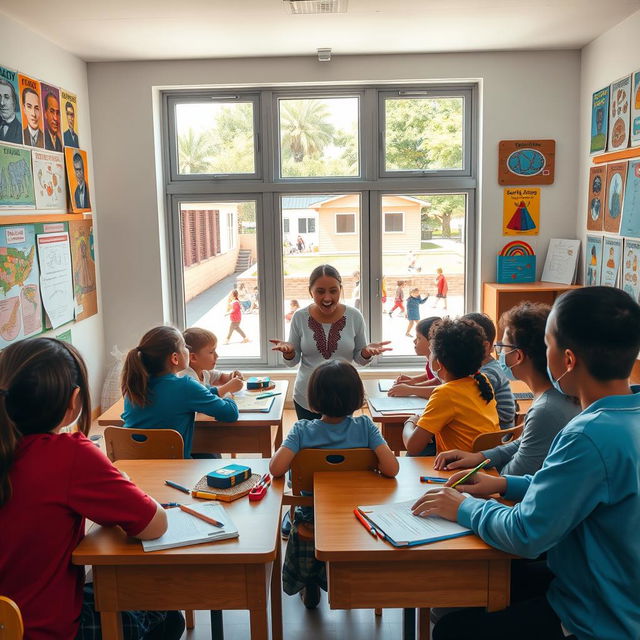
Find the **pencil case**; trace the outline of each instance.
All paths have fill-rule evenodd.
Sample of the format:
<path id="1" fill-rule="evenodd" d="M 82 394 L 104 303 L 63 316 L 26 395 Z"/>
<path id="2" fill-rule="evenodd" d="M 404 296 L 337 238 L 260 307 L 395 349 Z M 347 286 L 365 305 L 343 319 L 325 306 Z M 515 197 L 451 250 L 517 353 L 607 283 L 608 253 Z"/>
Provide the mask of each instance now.
<path id="1" fill-rule="evenodd" d="M 206 475 L 207 483 L 209 487 L 219 488 L 223 489 L 232 487 L 248 479 L 251 475 L 251 469 L 247 466 L 236 464 L 231 464 L 215 470 Z"/>
<path id="2" fill-rule="evenodd" d="M 267 376 L 265 377 L 252 377 L 248 378 L 246 386 L 247 390 L 258 390 L 270 388 L 271 382 L 270 378 Z"/>

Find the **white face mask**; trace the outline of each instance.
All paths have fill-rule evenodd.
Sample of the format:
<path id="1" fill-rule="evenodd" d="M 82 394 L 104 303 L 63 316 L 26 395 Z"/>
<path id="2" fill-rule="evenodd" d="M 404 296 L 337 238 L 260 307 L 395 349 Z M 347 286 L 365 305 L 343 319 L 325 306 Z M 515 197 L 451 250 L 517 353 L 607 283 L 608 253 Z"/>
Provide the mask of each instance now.
<path id="1" fill-rule="evenodd" d="M 443 380 L 439 375 L 439 371 L 443 368 L 441 367 L 436 370 L 433 365 L 433 361 L 429 361 L 429 366 L 435 378 L 441 382 L 443 382 Z"/>

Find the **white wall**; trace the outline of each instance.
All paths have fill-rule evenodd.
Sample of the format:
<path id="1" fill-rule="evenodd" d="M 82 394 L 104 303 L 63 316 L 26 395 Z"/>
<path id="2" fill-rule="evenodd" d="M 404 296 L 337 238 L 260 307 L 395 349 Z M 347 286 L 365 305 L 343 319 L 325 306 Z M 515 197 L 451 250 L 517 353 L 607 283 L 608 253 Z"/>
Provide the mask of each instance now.
<path id="1" fill-rule="evenodd" d="M 0 13 L 0 65 L 17 70 L 26 74 L 77 94 L 78 98 L 77 116 L 79 137 L 83 149 L 87 150 L 89 166 L 90 189 L 95 187 L 92 157 L 91 130 L 86 63 Z M 105 351 L 102 307 L 97 233 L 95 240 L 99 314 L 80 322 L 69 324 L 54 331 L 50 335 L 55 335 L 71 327 L 73 344 L 79 348 L 86 360 L 89 372 L 91 391 L 94 407 L 99 404 L 105 365 Z M 100 199 L 91 192 L 95 216 L 96 202 Z"/>
<path id="2" fill-rule="evenodd" d="M 479 200 L 482 219 L 480 239 L 480 280 L 495 280 L 495 257 L 500 248 L 514 237 L 502 237 L 502 190 L 497 181 L 497 150 L 500 139 L 552 138 L 557 141 L 555 185 L 542 188 L 541 235 L 524 238 L 538 251 L 541 269 L 549 237 L 575 237 L 577 180 L 579 72 L 581 60 L 577 51 L 421 55 L 335 56 L 329 64 L 319 64 L 313 57 L 110 63 L 89 63 L 89 82 L 95 156 L 96 194 L 101 206 L 97 222 L 102 243 L 102 283 L 104 292 L 106 344 L 132 347 L 146 328 L 163 321 L 167 307 L 161 280 L 164 229 L 158 206 L 163 206 L 156 162 L 159 152 L 154 145 L 159 129 L 153 118 L 158 111 L 156 88 L 172 86 L 237 85 L 327 82 L 374 82 L 443 79 L 480 80 L 482 101 L 480 136 L 482 173 Z"/>

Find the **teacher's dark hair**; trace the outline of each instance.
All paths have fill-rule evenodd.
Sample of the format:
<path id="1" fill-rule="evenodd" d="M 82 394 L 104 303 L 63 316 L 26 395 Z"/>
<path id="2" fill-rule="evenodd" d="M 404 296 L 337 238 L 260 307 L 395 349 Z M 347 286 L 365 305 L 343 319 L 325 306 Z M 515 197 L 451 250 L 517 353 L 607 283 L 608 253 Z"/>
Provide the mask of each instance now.
<path id="1" fill-rule="evenodd" d="M 342 288 L 342 279 L 337 269 L 331 265 L 327 264 L 322 264 L 313 269 L 310 275 L 309 280 L 309 289 L 311 289 L 316 281 L 323 276 L 327 276 L 333 278 L 338 281 Z"/>

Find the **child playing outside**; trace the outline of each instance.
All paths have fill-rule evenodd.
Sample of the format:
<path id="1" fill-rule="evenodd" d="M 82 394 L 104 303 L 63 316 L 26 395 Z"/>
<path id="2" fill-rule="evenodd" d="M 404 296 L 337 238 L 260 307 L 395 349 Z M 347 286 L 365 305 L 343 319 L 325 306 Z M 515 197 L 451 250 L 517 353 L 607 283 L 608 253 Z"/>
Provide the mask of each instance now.
<path id="1" fill-rule="evenodd" d="M 405 311 L 403 302 L 404 300 L 404 291 L 402 287 L 406 282 L 399 280 L 394 294 L 394 304 L 389 313 L 390 318 L 395 310 L 398 307 L 403 315 Z"/>
<path id="2" fill-rule="evenodd" d="M 72 553 L 85 536 L 85 518 L 104 526 L 120 525 L 128 535 L 147 540 L 159 538 L 167 530 L 167 517 L 161 506 L 127 479 L 87 437 L 91 422 L 91 404 L 85 363 L 73 345 L 50 338 L 33 338 L 17 342 L 5 348 L 0 355 L 0 527 L 2 541 L 0 545 L 0 593 L 16 602 L 21 612 L 26 638 L 32 640 L 101 638 L 100 615 L 94 608 L 93 584 L 84 584 L 85 568 L 72 564 Z M 184 629 L 184 619 L 178 611 L 122 611 L 124 640 L 178 640 Z M 61 434 L 61 429 L 76 423 L 77 431 Z"/>
<path id="3" fill-rule="evenodd" d="M 240 282 L 237 288 L 238 294 L 238 298 L 240 302 L 243 312 L 246 313 L 250 311 L 251 305 L 251 301 L 249 292 L 248 292 L 244 283 Z"/>
<path id="4" fill-rule="evenodd" d="M 377 428 L 368 416 L 352 417 L 353 413 L 362 407 L 364 395 L 363 385 L 355 368 L 343 360 L 331 360 L 320 365 L 312 372 L 308 387 L 308 400 L 312 410 L 321 414 L 321 418 L 312 420 L 302 419 L 297 421 L 270 462 L 270 472 L 277 477 L 289 470 L 296 453 L 302 449 L 315 448 L 341 449 L 358 448 L 372 448 L 378 457 L 379 469 L 385 476 L 394 477 L 398 472 L 400 465 Z M 300 592 L 306 607 L 315 608 L 320 600 L 320 588 L 327 590 L 325 564 L 315 559 L 312 535 L 313 512 L 311 507 L 296 508 L 291 534 L 286 551 L 283 570 L 283 586 L 285 593 L 291 595 Z"/>
<path id="5" fill-rule="evenodd" d="M 247 343 L 250 341 L 240 326 L 242 319 L 242 307 L 239 298 L 238 290 L 234 289 L 231 293 L 230 310 L 226 315 L 230 315 L 230 324 L 228 334 L 224 344 L 229 344 L 229 342 L 233 332 L 236 331 L 242 336 L 242 343 Z"/>
<path id="6" fill-rule="evenodd" d="M 448 283 L 446 277 L 444 276 L 442 268 L 437 268 L 436 270 L 437 276 L 435 282 L 437 290 L 436 295 L 436 299 L 434 303 L 434 308 L 437 304 L 438 300 L 443 300 L 443 307 L 446 311 L 447 307 L 447 303 Z"/>
<path id="7" fill-rule="evenodd" d="M 412 337 L 410 332 L 414 324 L 420 320 L 420 305 L 424 304 L 428 299 L 428 295 L 423 298 L 421 297 L 419 288 L 415 287 L 410 290 L 410 294 L 407 300 L 407 304 L 406 304 L 408 324 L 405 335 L 409 337 Z"/>
<path id="8" fill-rule="evenodd" d="M 485 337 L 480 327 L 469 320 L 445 318 L 432 326 L 429 335 L 430 350 L 429 365 L 435 376 L 443 383 L 433 390 L 422 416 L 415 414 L 404 423 L 403 439 L 409 455 L 429 455 L 422 453 L 435 437 L 437 452 L 451 449 L 472 450 L 473 441 L 478 434 L 499 430 L 498 416 L 493 390 L 486 376 L 478 372 L 483 358 Z"/>
<path id="9" fill-rule="evenodd" d="M 298 300 L 294 299 L 293 298 L 290 302 L 289 312 L 285 315 L 285 319 L 287 322 L 291 322 L 291 320 L 294 314 L 300 307 Z"/>
<path id="10" fill-rule="evenodd" d="M 189 354 L 182 334 L 174 327 L 162 326 L 150 330 L 142 338 L 138 346 L 128 352 L 123 369 L 121 387 L 124 398 L 124 411 L 122 415 L 125 427 L 145 429 L 168 428 L 178 431 L 183 437 L 185 458 L 220 456 L 212 453 L 192 454 L 191 450 L 196 412 L 200 412 L 226 422 L 232 422 L 238 419 L 238 410 L 234 400 L 220 398 L 215 390 L 205 387 L 189 376 L 181 377 L 176 375 L 187 367 Z"/>
<path id="11" fill-rule="evenodd" d="M 200 382 L 207 387 L 216 387 L 218 396 L 223 397 L 228 393 L 233 393 L 243 388 L 243 377 L 240 371 L 235 370 L 228 374 L 214 369 L 219 355 L 216 353 L 217 341 L 216 335 L 205 329 L 194 327 L 188 329 L 183 332 L 185 343 L 189 351 L 189 362 L 187 367 L 181 372 L 181 376 L 187 375 Z"/>

